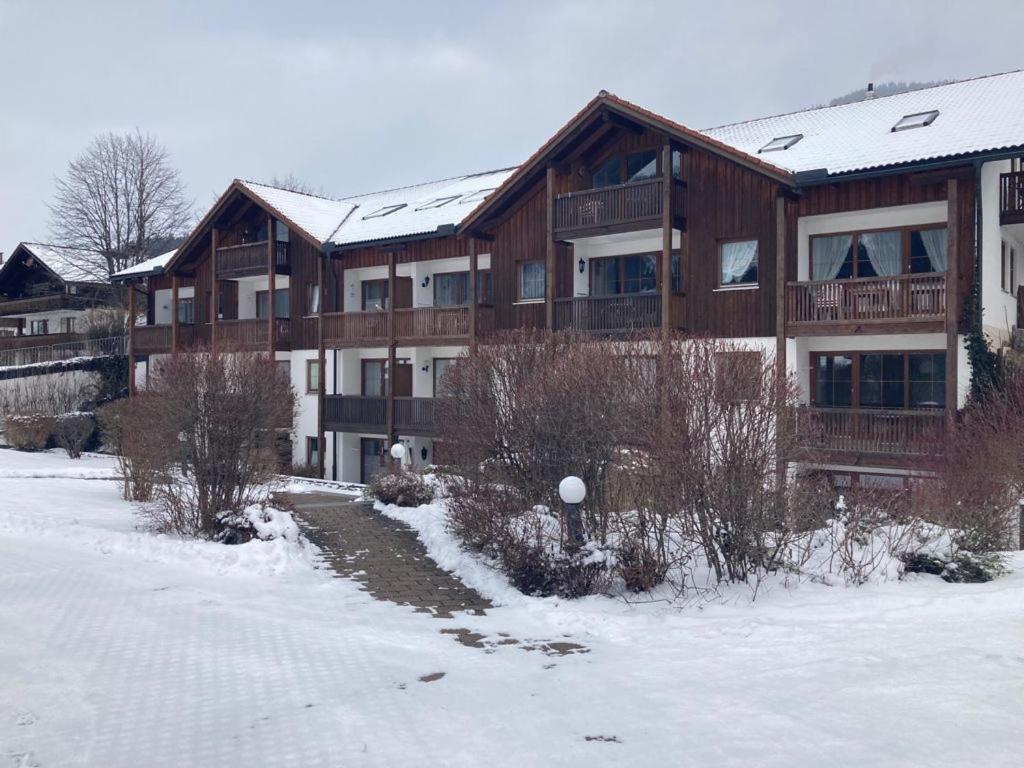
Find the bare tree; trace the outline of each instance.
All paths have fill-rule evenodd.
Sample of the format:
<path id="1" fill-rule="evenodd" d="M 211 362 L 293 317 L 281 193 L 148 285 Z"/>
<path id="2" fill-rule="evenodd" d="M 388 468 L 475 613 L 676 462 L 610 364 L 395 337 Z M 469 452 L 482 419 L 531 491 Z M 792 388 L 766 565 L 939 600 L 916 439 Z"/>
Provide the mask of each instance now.
<path id="1" fill-rule="evenodd" d="M 292 173 L 289 173 L 282 177 L 275 176 L 267 183 L 270 186 L 285 190 L 302 194 L 318 196 L 324 196 L 323 188 L 317 188 L 305 181 L 299 178 Z"/>
<path id="2" fill-rule="evenodd" d="M 165 250 L 168 241 L 181 235 L 191 223 L 191 201 L 187 199 L 184 185 L 177 170 L 172 166 L 167 149 L 151 136 L 137 131 L 129 134 L 106 133 L 95 138 L 79 156 L 70 162 L 64 177 L 56 179 L 56 193 L 51 206 L 51 228 L 54 238 L 63 245 L 93 252 L 97 255 L 79 266 L 101 279 Z"/>

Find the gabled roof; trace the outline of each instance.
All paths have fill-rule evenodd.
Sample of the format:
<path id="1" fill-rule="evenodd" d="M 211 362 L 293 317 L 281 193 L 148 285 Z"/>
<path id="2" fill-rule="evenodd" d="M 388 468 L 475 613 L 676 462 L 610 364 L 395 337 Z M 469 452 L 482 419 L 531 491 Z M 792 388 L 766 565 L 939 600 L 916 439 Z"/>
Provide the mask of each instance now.
<path id="1" fill-rule="evenodd" d="M 241 180 L 236 182 L 265 204 L 267 208 L 275 212 L 293 228 L 299 228 L 311 241 L 321 244 L 325 243 L 352 212 L 356 206 L 350 202 L 287 190 L 254 182 Z"/>
<path id="2" fill-rule="evenodd" d="M 0 266 L 0 273 L 7 269 L 10 264 L 15 261 L 15 255 L 22 250 L 38 261 L 43 267 L 55 277 L 65 283 L 104 283 L 108 282 L 103 256 L 97 252 L 55 245 L 30 242 L 22 242 L 15 248 L 10 257 Z"/>
<path id="3" fill-rule="evenodd" d="M 831 175 L 1024 147 L 1024 70 L 971 79 L 838 106 L 818 108 L 707 129 L 701 133 L 744 153 L 755 154 L 772 139 L 802 134 L 802 138 L 788 149 L 762 154 L 777 165 L 793 172 L 824 170 Z M 895 131 L 891 130 L 902 117 L 938 110 L 938 116 L 924 127 Z"/>
<path id="4" fill-rule="evenodd" d="M 111 281 L 118 281 L 128 279 L 152 276 L 161 274 L 166 266 L 178 250 L 175 249 L 143 261 L 118 272 L 111 276 Z"/>

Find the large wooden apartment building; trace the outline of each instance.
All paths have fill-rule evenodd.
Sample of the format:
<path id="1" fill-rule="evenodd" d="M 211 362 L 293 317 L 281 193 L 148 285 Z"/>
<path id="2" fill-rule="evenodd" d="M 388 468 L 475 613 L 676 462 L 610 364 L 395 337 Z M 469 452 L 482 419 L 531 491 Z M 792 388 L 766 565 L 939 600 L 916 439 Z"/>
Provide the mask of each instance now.
<path id="1" fill-rule="evenodd" d="M 963 339 L 973 313 L 964 311 L 976 287 L 984 330 L 994 345 L 1006 344 L 1015 325 L 1024 245 L 1024 99 L 1024 73 L 1008 73 L 903 94 L 696 131 L 602 91 L 519 167 L 341 200 L 326 199 L 241 181 L 232 184 L 172 258 L 152 260 L 119 275 L 150 292 L 148 325 L 134 329 L 132 344 L 141 383 L 149 360 L 196 342 L 265 350 L 288 368 L 302 401 L 293 447 L 294 461 L 320 465 L 327 477 L 358 482 L 376 470 L 390 441 L 401 439 L 416 465 L 433 460 L 433 398 L 440 378 L 457 357 L 493 330 L 520 327 L 581 330 L 605 339 L 636 330 L 666 327 L 734 339 L 776 357 L 801 383 L 809 465 L 829 471 L 839 483 L 898 483 L 935 447 L 947 414 L 964 403 L 971 376 Z"/>

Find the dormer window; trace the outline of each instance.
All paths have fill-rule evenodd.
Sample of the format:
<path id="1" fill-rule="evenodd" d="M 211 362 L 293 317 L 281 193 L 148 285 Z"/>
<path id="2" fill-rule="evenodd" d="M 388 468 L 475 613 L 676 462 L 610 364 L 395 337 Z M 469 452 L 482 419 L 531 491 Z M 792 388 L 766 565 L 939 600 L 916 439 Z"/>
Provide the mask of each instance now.
<path id="1" fill-rule="evenodd" d="M 378 209 L 364 216 L 363 215 L 363 220 L 382 217 L 389 215 L 407 206 L 403 203 L 401 204 L 389 205 Z"/>
<path id="2" fill-rule="evenodd" d="M 928 126 L 940 115 L 938 110 L 911 114 L 903 117 L 892 127 L 891 131 L 894 132 Z"/>
<path id="3" fill-rule="evenodd" d="M 798 142 L 803 138 L 803 134 L 796 134 L 774 138 L 760 149 L 758 153 L 787 150 Z"/>
<path id="4" fill-rule="evenodd" d="M 433 199 L 419 206 L 415 210 L 419 211 L 439 208 L 459 197 L 458 195 L 452 195 Z"/>

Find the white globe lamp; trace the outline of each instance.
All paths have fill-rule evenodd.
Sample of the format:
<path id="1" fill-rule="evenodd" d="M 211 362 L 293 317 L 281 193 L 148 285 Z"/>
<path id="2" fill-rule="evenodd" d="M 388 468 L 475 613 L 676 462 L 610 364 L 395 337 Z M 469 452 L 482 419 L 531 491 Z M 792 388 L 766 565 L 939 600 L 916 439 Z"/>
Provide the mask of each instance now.
<path id="1" fill-rule="evenodd" d="M 400 462 L 404 459 L 406 452 L 405 446 L 400 443 L 394 443 L 390 449 L 390 454 L 393 459 Z"/>
<path id="2" fill-rule="evenodd" d="M 579 504 L 584 500 L 586 493 L 585 485 L 582 479 L 576 476 L 566 476 L 559 484 L 558 489 L 559 495 L 563 502 L 567 504 Z"/>

